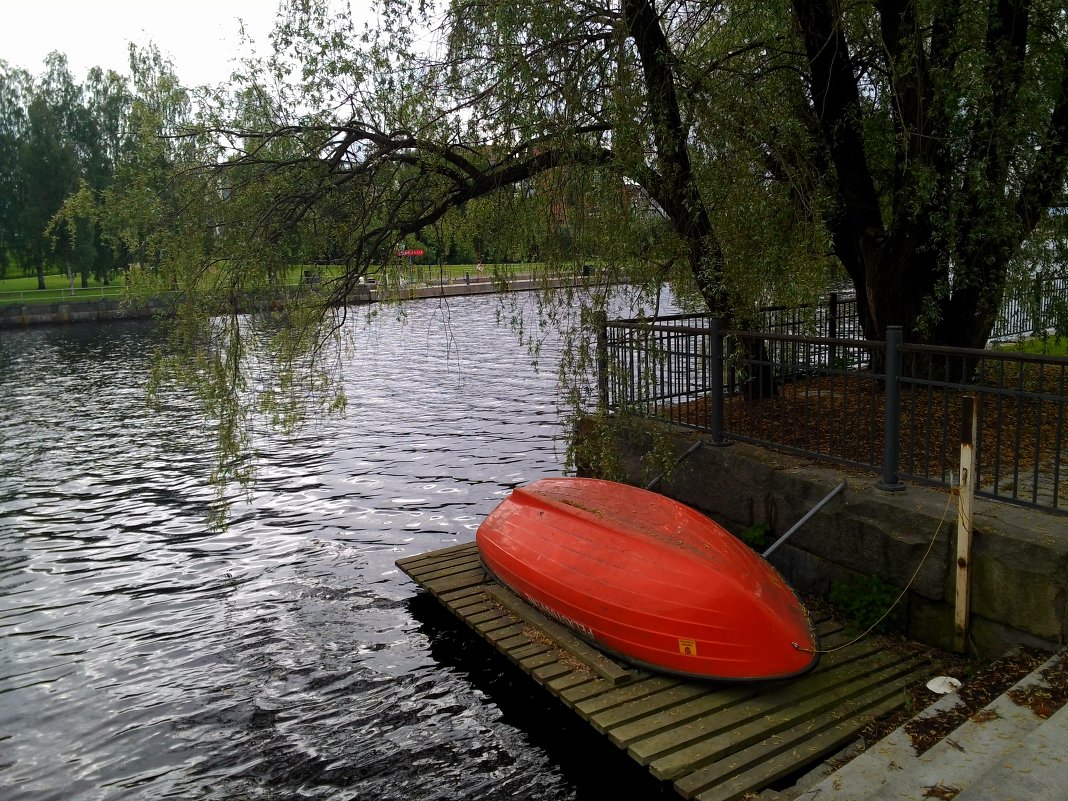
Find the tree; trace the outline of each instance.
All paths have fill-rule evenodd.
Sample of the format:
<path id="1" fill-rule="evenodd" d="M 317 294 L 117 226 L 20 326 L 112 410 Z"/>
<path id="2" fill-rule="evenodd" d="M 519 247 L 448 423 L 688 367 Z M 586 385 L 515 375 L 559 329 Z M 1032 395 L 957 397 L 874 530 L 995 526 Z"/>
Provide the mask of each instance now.
<path id="1" fill-rule="evenodd" d="M 744 324 L 761 302 L 800 300 L 841 279 L 854 284 L 865 335 L 881 340 L 889 324 L 902 324 L 910 341 L 984 346 L 1008 279 L 1031 268 L 1024 260 L 1053 203 L 1065 195 L 1068 170 L 1068 16 L 1058 0 L 882 0 L 850 5 L 824 0 L 716 4 L 692 0 L 450 0 L 438 11 L 402 0 L 379 0 L 377 24 L 362 30 L 323 0 L 299 0 L 281 8 L 271 57 L 242 65 L 232 85 L 204 96 L 194 111 L 161 80 L 151 118 L 162 137 L 132 162 L 141 165 L 105 193 L 106 229 L 120 234 L 154 287 L 177 288 L 205 324 L 196 335 L 196 314 L 183 317 L 182 343 L 208 348 L 189 363 L 213 402 L 231 407 L 248 379 L 239 359 L 250 331 L 224 312 L 240 310 L 248 292 L 269 286 L 288 262 L 331 264 L 338 270 L 307 310 L 287 309 L 280 348 L 293 366 L 308 352 L 318 355 L 336 322 L 327 311 L 344 303 L 367 272 L 386 269 L 399 241 L 466 242 L 514 257 L 578 266 L 593 257 L 616 279 L 655 287 L 672 280 L 678 297 Z M 278 385 L 295 386 L 285 372 Z"/>
<path id="2" fill-rule="evenodd" d="M 21 146 L 26 130 L 26 98 L 30 90 L 31 78 L 24 70 L 11 66 L 0 60 L 0 277 L 4 274 L 8 266 L 18 253 L 22 252 L 22 228 L 20 218 L 19 201 L 22 191 Z"/>
<path id="3" fill-rule="evenodd" d="M 84 104 L 79 134 L 83 166 L 82 172 L 84 184 L 98 197 L 112 186 L 117 174 L 131 154 L 135 146 L 130 125 L 134 99 L 130 91 L 126 78 L 113 71 L 106 72 L 95 66 L 90 70 L 83 86 Z M 126 253 L 121 244 L 107 239 L 97 220 L 87 233 L 87 244 L 91 245 L 92 262 L 82 262 L 85 268 L 92 267 L 93 275 L 106 284 L 114 272 L 124 266 Z M 87 286 L 88 269 L 82 271 L 82 286 Z"/>
<path id="4" fill-rule="evenodd" d="M 21 237 L 20 242 L 23 262 L 36 268 L 39 289 L 45 289 L 45 265 L 55 246 L 47 230 L 52 217 L 59 211 L 66 197 L 75 191 L 81 178 L 81 166 L 75 132 L 79 124 L 80 89 L 74 82 L 63 55 L 55 52 L 46 57 L 44 74 L 34 84 L 28 99 L 25 134 L 20 144 L 21 192 L 19 196 Z M 68 262 L 68 272 L 75 260 L 90 258 L 85 249 L 77 247 L 73 240 L 66 240 L 58 246 Z"/>
<path id="5" fill-rule="evenodd" d="M 902 323 L 911 337 L 949 344 L 982 347 L 995 320 L 1011 262 L 1064 190 L 1068 164 L 1068 17 L 1062 4 L 1035 0 L 1000 0 L 986 4 L 884 0 L 850 15 L 828 0 L 793 0 L 806 54 L 810 84 L 808 115 L 818 127 L 824 170 L 838 201 L 830 225 L 835 251 L 863 299 L 862 320 L 868 336 L 881 336 L 889 323 Z"/>
<path id="6" fill-rule="evenodd" d="M 412 48 L 412 13 L 404 2 L 386 0 L 380 28 L 363 32 L 364 48 L 354 52 L 355 29 L 315 3 L 294 4 L 283 17 L 276 41 L 285 48 L 251 80 L 237 105 L 220 104 L 199 135 L 223 136 L 226 158 L 208 165 L 246 219 L 275 240 L 295 226 L 314 231 L 320 252 L 348 265 L 339 297 L 396 242 L 493 198 L 519 217 L 539 212 L 549 228 L 611 210 L 619 230 L 645 238 L 623 238 L 631 253 L 646 253 L 655 279 L 683 275 L 713 311 L 744 317 L 753 304 L 775 290 L 770 280 L 796 286 L 798 272 L 824 280 L 836 264 L 856 287 L 864 333 L 881 339 L 888 324 L 902 324 L 911 340 L 977 346 L 986 343 L 1013 261 L 1064 188 L 1068 165 L 1068 21 L 1061 4 L 1045 0 L 1007 0 L 979 5 L 950 0 L 885 0 L 847 7 L 829 0 L 794 0 L 788 8 L 752 2 L 718 5 L 680 0 L 452 1 L 440 17 L 441 52 L 427 54 Z M 253 82 L 288 69 L 303 75 L 297 93 L 323 100 L 325 111 L 307 114 L 292 90 Z M 651 253 L 637 208 L 653 209 L 670 233 Z M 249 118 L 249 91 L 264 112 Z"/>

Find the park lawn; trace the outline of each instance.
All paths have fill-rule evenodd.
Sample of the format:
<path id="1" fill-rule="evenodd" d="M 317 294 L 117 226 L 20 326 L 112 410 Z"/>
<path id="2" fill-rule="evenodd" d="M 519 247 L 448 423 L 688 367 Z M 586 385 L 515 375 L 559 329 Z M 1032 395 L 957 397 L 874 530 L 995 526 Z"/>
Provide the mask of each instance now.
<path id="1" fill-rule="evenodd" d="M 0 292 L 37 292 L 37 276 L 0 279 Z M 57 290 L 69 290 L 69 280 L 65 273 L 45 274 L 46 291 Z M 89 282 L 89 288 L 98 288 L 105 285 L 91 275 Z M 75 280 L 75 289 L 81 289 L 81 279 L 78 275 Z M 113 284 L 109 288 L 118 288 Z"/>
<path id="2" fill-rule="evenodd" d="M 96 300 L 102 297 L 118 298 L 122 295 L 123 289 L 121 284 L 104 285 L 94 278 L 90 278 L 89 288 L 81 289 L 80 278 L 76 279 L 74 291 L 70 290 L 67 275 L 58 273 L 45 275 L 45 289 L 39 291 L 36 276 L 0 279 L 0 305 L 51 303 L 61 301 L 83 301 Z"/>
<path id="3" fill-rule="evenodd" d="M 1045 339 L 1039 338 L 1032 338 L 1011 342 L 1002 343 L 998 345 L 998 349 L 1014 352 L 1043 355 L 1064 357 L 1068 356 L 1068 338 L 1060 338 L 1051 336 Z"/>
<path id="4" fill-rule="evenodd" d="M 124 289 L 121 275 L 108 286 L 91 277 L 88 288 L 82 289 L 78 277 L 74 291 L 70 290 L 68 277 L 60 272 L 45 275 L 46 290 L 38 290 L 36 276 L 0 279 L 0 305 L 10 304 L 43 303 L 62 301 L 94 300 L 103 297 L 121 298 Z M 451 264 L 447 265 L 423 264 L 413 261 L 412 265 L 402 264 L 391 265 L 385 272 L 371 271 L 367 278 L 379 281 L 400 279 L 422 283 L 435 283 L 441 280 L 447 283 L 458 283 L 468 278 L 475 279 L 508 278 L 528 275 L 543 269 L 546 265 L 539 263 L 501 264 L 485 263 L 480 271 L 475 264 Z M 345 269 L 340 266 L 293 265 L 288 268 L 285 275 L 286 283 L 293 286 L 301 285 L 307 274 L 318 275 L 324 283 L 341 276 Z"/>

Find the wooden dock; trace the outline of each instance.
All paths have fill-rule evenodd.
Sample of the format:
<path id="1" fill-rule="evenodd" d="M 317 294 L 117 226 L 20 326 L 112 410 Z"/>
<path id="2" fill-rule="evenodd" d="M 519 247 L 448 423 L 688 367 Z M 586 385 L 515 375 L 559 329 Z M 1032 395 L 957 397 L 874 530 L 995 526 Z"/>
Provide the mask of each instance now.
<path id="1" fill-rule="evenodd" d="M 397 566 L 488 642 L 658 778 L 670 782 L 683 797 L 703 801 L 727 801 L 758 792 L 782 778 L 801 772 L 850 743 L 870 721 L 895 711 L 906 703 L 905 688 L 929 677 L 931 663 L 921 656 L 888 649 L 870 638 L 824 655 L 817 669 L 800 679 L 776 683 L 728 684 L 692 681 L 640 670 L 607 657 L 491 580 L 480 564 L 474 542 L 399 560 Z M 823 647 L 829 650 L 849 641 L 834 621 L 818 622 Z"/>

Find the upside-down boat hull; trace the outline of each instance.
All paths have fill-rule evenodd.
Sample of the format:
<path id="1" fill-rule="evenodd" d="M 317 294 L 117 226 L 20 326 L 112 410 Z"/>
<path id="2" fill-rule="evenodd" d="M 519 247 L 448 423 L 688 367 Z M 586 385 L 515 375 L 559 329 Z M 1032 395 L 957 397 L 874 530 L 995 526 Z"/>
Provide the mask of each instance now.
<path id="1" fill-rule="evenodd" d="M 482 562 L 494 577 L 523 598 L 600 648 L 639 665 L 684 676 L 721 680 L 781 679 L 800 675 L 812 669 L 818 660 L 818 642 L 807 611 L 787 583 L 768 563 L 711 520 L 678 502 L 637 487 L 593 479 L 552 477 L 515 490 L 481 524 L 475 536 Z"/>

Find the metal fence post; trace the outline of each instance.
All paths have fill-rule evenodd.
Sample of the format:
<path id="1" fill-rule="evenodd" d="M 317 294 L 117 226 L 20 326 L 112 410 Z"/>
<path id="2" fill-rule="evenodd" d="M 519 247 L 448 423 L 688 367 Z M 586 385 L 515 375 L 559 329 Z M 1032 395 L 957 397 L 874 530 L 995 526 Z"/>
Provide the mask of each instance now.
<path id="1" fill-rule="evenodd" d="M 603 310 L 599 310 L 595 315 L 596 337 L 596 351 L 598 378 L 598 388 L 600 409 L 604 410 L 608 409 L 609 395 L 608 357 L 607 315 Z"/>
<path id="2" fill-rule="evenodd" d="M 828 302 L 828 320 L 827 337 L 831 339 L 838 338 L 838 292 L 830 292 Z M 831 345 L 829 351 L 830 362 L 828 366 L 832 368 L 836 368 L 838 361 L 838 349 L 836 345 Z"/>
<path id="3" fill-rule="evenodd" d="M 710 390 L 711 398 L 711 417 L 710 421 L 711 435 L 711 444 L 718 445 L 726 444 L 723 429 L 723 354 L 722 319 L 718 317 L 713 317 L 710 322 L 710 348 L 711 370 Z"/>
<path id="4" fill-rule="evenodd" d="M 905 485 L 899 481 L 898 474 L 900 443 L 900 418 L 901 414 L 900 383 L 902 330 L 902 326 L 888 326 L 886 335 L 884 359 L 885 363 L 884 374 L 885 378 L 884 455 L 881 479 L 875 483 L 877 488 L 890 492 L 904 491 Z"/>
<path id="5" fill-rule="evenodd" d="M 1044 311 L 1043 294 L 1045 275 L 1043 271 L 1039 271 L 1034 277 L 1033 288 L 1033 297 L 1034 309 L 1032 319 L 1032 336 L 1039 336 L 1043 334 L 1048 324 Z"/>

